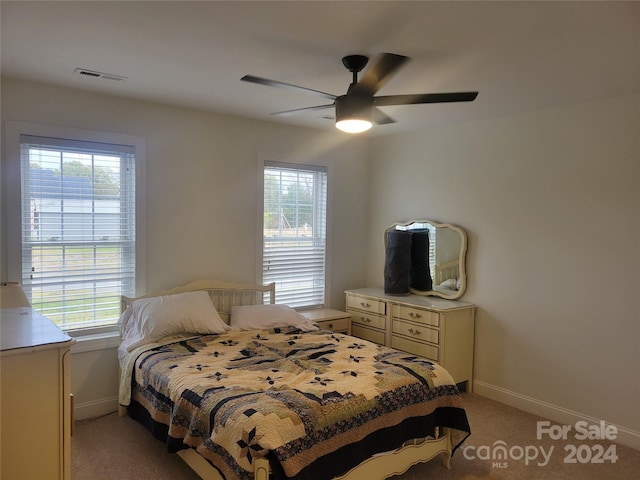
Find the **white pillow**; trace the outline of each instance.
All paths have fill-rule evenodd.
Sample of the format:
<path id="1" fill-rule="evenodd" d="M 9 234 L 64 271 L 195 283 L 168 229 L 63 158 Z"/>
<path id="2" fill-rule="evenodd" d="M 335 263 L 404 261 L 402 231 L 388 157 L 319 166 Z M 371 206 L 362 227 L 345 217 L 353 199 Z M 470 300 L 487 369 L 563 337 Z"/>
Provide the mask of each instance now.
<path id="1" fill-rule="evenodd" d="M 439 286 L 443 288 L 452 289 L 456 289 L 456 285 L 457 283 L 456 279 L 449 279 L 444 281 L 439 285 Z"/>
<path id="2" fill-rule="evenodd" d="M 167 336 L 182 334 L 216 334 L 226 332 L 229 328 L 220 317 L 209 296 L 204 290 L 171 295 L 167 295 L 136 300 L 129 306 L 121 316 L 119 322 L 123 341 L 128 351 L 146 343 L 150 343 Z"/>
<path id="3" fill-rule="evenodd" d="M 283 327 L 295 327 L 303 331 L 315 331 L 319 329 L 312 321 L 297 312 L 292 308 L 284 305 L 268 304 L 266 305 L 232 306 L 230 314 L 230 325 L 244 330 L 256 330 Z"/>

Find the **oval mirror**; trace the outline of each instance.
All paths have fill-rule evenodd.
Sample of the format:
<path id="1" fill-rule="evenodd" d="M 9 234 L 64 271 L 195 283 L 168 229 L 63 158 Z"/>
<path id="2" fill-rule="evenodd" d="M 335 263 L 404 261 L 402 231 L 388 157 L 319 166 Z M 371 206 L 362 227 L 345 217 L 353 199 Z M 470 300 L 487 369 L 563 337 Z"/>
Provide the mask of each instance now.
<path id="1" fill-rule="evenodd" d="M 391 238 L 389 232 L 405 232 L 411 235 L 412 240 L 410 292 L 414 294 L 436 296 L 447 299 L 457 299 L 463 296 L 466 289 L 466 273 L 465 266 L 467 246 L 467 238 L 466 233 L 462 228 L 449 224 L 442 224 L 428 220 L 412 220 L 405 223 L 396 223 L 387 228 L 385 232 L 385 249 L 388 253 L 388 238 Z M 413 274 L 417 269 L 418 275 Z"/>

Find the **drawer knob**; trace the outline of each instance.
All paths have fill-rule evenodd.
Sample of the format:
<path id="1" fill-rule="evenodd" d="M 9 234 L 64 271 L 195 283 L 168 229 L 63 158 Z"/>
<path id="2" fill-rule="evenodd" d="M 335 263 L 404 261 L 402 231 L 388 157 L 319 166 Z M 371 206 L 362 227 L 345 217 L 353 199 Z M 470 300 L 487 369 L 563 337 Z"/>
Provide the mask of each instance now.
<path id="1" fill-rule="evenodd" d="M 371 306 L 371 304 L 363 302 L 360 302 L 360 305 L 364 308 L 370 308 Z"/>
<path id="2" fill-rule="evenodd" d="M 333 323 L 329 323 L 328 325 L 329 329 L 333 329 L 334 325 Z"/>
<path id="3" fill-rule="evenodd" d="M 413 318 L 418 319 L 422 318 L 422 315 L 418 313 L 410 312 L 408 313 L 409 317 Z"/>
<path id="4" fill-rule="evenodd" d="M 371 319 L 367 317 L 360 317 L 360 320 L 364 322 L 370 323 L 371 321 Z"/>
<path id="5" fill-rule="evenodd" d="M 413 328 L 409 328 L 408 332 L 412 335 L 418 336 L 422 334 L 421 333 L 419 330 L 416 329 L 415 331 Z"/>

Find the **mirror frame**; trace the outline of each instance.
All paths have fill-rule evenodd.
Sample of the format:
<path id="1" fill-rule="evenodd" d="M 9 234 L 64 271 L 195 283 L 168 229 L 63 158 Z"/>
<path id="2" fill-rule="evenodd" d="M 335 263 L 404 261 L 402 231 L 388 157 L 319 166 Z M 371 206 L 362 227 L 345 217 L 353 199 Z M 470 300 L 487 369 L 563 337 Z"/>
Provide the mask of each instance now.
<path id="1" fill-rule="evenodd" d="M 410 220 L 406 222 L 394 223 L 385 229 L 385 247 L 386 245 L 386 231 L 389 229 L 399 229 L 396 227 L 408 227 L 415 223 L 428 223 L 437 228 L 449 228 L 458 233 L 461 238 L 461 243 L 458 262 L 460 285 L 460 289 L 451 295 L 437 290 L 421 291 L 410 288 L 410 293 L 425 296 L 436 296 L 441 298 L 453 300 L 461 298 L 465 292 L 467 287 L 466 274 L 467 233 L 462 228 L 451 224 L 440 223 L 430 220 Z"/>

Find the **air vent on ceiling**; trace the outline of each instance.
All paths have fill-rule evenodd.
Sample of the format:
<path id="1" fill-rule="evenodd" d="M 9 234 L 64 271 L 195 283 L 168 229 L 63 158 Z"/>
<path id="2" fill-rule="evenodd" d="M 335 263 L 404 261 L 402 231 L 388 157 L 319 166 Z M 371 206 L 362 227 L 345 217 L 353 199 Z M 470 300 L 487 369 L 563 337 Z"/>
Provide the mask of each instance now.
<path id="1" fill-rule="evenodd" d="M 127 77 L 118 75 L 94 71 L 80 68 L 76 68 L 73 72 L 77 74 L 83 76 L 106 79 L 117 81 L 122 81 L 127 79 Z"/>

